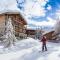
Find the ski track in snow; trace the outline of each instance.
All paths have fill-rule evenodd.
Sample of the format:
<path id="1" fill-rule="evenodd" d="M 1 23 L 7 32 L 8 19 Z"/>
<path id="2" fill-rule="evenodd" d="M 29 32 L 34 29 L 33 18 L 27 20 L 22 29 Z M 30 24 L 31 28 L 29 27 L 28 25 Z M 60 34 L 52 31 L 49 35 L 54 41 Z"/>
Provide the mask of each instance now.
<path id="1" fill-rule="evenodd" d="M 16 43 L 16 46 L 11 48 L 4 50 L 3 54 L 0 54 L 0 59 L 3 60 L 60 60 L 59 56 L 60 58 L 60 48 L 59 43 L 53 43 L 47 42 L 47 45 L 48 51 L 46 51 L 42 52 L 41 49 L 41 42 L 39 42 L 31 38 L 29 38 L 20 42 Z M 0 51 L 1 53 L 1 48 Z M 10 51 L 8 50 L 10 49 Z"/>

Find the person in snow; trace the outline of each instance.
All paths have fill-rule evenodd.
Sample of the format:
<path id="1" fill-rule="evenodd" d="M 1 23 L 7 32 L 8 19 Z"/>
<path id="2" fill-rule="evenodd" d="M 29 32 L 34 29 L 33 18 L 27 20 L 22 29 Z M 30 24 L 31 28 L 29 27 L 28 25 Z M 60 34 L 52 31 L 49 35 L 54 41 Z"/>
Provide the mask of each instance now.
<path id="1" fill-rule="evenodd" d="M 42 45 L 42 51 L 45 51 L 43 50 L 47 51 L 46 42 L 47 41 L 46 36 L 43 36 L 42 41 L 41 39 Z"/>

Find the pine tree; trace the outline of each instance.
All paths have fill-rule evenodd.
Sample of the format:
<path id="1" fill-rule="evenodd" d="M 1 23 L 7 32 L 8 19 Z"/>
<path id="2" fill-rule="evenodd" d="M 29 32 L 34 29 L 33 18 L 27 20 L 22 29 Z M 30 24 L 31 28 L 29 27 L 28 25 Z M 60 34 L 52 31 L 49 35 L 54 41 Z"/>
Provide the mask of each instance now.
<path id="1" fill-rule="evenodd" d="M 6 26 L 6 35 L 5 33 L 6 40 L 5 38 L 6 42 L 6 43 L 4 47 L 8 47 L 15 44 L 14 43 L 16 40 L 17 42 L 17 40 L 14 34 L 14 31 L 11 18 L 9 18 L 7 23 Z"/>
<path id="2" fill-rule="evenodd" d="M 58 20 L 55 25 L 55 32 L 60 34 L 60 20 Z"/>
<path id="3" fill-rule="evenodd" d="M 57 36 L 57 40 L 60 40 L 60 20 L 58 20 L 55 25 L 55 35 Z"/>

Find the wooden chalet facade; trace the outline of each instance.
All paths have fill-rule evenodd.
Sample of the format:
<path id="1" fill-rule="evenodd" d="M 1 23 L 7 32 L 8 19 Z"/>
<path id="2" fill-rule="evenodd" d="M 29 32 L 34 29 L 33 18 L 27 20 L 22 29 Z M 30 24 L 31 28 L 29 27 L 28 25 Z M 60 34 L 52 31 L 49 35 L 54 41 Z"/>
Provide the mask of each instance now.
<path id="1" fill-rule="evenodd" d="M 28 37 L 35 38 L 35 32 L 37 31 L 30 29 L 28 29 L 27 28 L 26 33 Z"/>
<path id="2" fill-rule="evenodd" d="M 54 36 L 53 37 L 54 31 L 49 31 L 51 32 L 48 32 L 42 35 L 47 36 L 45 37 L 49 40 L 53 40 L 52 39 Z"/>
<path id="3" fill-rule="evenodd" d="M 39 38 L 41 33 L 45 32 L 41 30 L 40 30 L 28 29 L 26 31 L 27 36 L 33 38 Z M 39 35 L 38 36 L 38 37 L 35 36 Z"/>
<path id="4" fill-rule="evenodd" d="M 25 35 L 26 31 L 25 32 L 26 28 L 25 25 L 27 25 L 27 23 L 23 17 L 20 13 L 19 11 L 7 11 L 0 14 L 0 34 L 4 34 L 5 32 L 5 26 L 9 18 L 11 18 L 13 26 L 15 31 L 15 35 L 18 36 L 21 34 L 19 33 L 24 33 Z"/>

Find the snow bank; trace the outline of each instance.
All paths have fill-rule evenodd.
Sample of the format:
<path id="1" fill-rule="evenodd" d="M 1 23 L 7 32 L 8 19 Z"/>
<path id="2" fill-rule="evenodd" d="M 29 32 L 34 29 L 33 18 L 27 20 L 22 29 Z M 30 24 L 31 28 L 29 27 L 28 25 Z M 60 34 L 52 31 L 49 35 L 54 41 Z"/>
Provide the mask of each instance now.
<path id="1" fill-rule="evenodd" d="M 4 46 L 0 46 L 0 51 L 1 55 L 3 53 L 13 52 L 18 51 L 23 49 L 27 49 L 32 47 L 37 46 L 40 44 L 39 41 L 35 40 L 31 38 L 27 38 L 29 39 L 26 39 L 19 41 L 15 43 L 15 46 L 13 46 L 6 48 L 1 48 Z"/>

